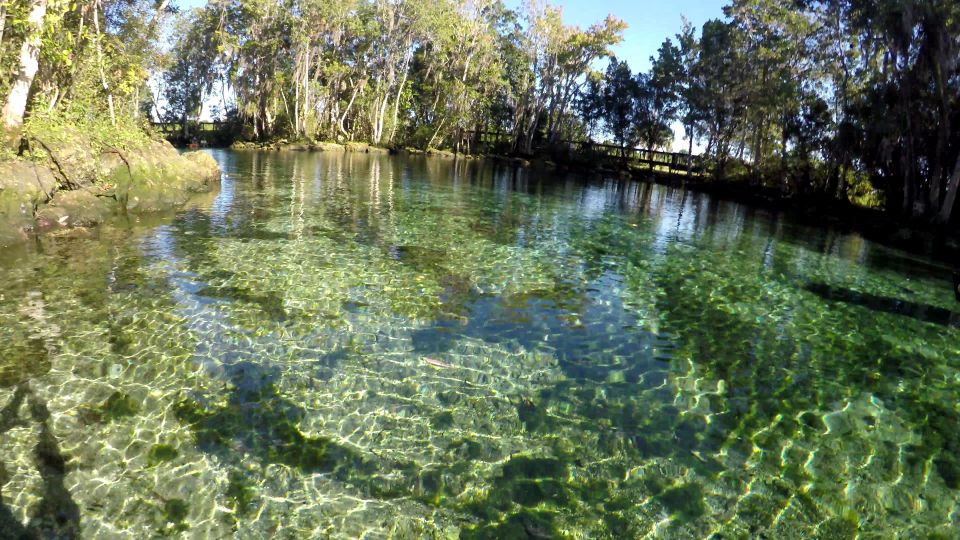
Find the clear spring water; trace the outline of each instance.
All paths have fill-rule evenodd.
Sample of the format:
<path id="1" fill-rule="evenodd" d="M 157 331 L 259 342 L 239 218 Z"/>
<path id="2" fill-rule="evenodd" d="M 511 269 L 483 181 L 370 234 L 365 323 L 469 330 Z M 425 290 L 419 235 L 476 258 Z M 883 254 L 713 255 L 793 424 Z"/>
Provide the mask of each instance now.
<path id="1" fill-rule="evenodd" d="M 348 154 L 277 154 L 214 152 L 226 174 L 220 190 L 174 216 L 42 238 L 32 245 L 2 251 L 0 266 L 0 530 L 4 536 L 109 538 L 167 536 L 207 538 L 892 538 L 956 538 L 960 525 L 960 341 L 949 269 L 835 231 L 798 226 L 766 212 L 662 187 L 507 168 L 495 164 Z"/>

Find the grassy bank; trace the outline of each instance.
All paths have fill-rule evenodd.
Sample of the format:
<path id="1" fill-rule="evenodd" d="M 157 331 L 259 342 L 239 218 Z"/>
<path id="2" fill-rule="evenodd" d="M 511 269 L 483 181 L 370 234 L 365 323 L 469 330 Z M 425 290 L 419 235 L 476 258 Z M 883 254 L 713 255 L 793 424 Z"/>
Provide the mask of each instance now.
<path id="1" fill-rule="evenodd" d="M 34 117 L 25 125 L 18 148 L 6 147 L 0 155 L 0 246 L 24 240 L 34 233 L 67 227 L 88 227 L 101 223 L 113 215 L 126 212 L 139 213 L 169 210 L 185 203 L 192 194 L 210 190 L 219 178 L 219 168 L 210 156 L 204 153 L 179 154 L 167 141 L 156 140 L 135 123 L 117 124 L 76 115 L 59 115 L 55 117 Z"/>

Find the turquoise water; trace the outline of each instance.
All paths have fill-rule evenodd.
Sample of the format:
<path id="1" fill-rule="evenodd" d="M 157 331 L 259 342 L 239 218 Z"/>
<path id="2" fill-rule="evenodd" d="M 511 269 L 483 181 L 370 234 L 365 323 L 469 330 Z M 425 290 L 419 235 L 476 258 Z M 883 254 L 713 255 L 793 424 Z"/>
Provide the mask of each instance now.
<path id="1" fill-rule="evenodd" d="M 854 234 L 804 227 L 760 210 L 663 187 L 466 162 L 349 154 L 217 153 L 225 174 L 221 189 L 174 216 L 117 221 L 94 230 L 48 236 L 0 255 L 0 531 L 9 536 L 132 538 L 167 536 L 190 538 L 956 538 L 960 522 L 960 335 L 948 268 L 870 243 Z"/>

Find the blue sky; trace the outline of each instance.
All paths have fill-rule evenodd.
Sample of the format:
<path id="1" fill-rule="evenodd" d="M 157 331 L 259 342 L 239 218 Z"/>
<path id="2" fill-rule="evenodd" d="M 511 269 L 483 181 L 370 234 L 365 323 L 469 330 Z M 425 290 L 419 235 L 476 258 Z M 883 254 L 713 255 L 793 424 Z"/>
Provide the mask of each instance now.
<path id="1" fill-rule="evenodd" d="M 633 71 L 646 71 L 650 67 L 649 57 L 654 55 L 665 38 L 672 38 L 682 29 L 682 17 L 686 17 L 698 30 L 708 19 L 723 18 L 722 8 L 729 0 L 554 0 L 549 3 L 563 7 L 563 18 L 566 23 L 585 27 L 602 20 L 610 13 L 628 23 L 623 42 L 614 49 L 619 59 L 627 61 Z M 504 0 L 512 8 L 516 8 L 521 4 L 520 0 Z"/>

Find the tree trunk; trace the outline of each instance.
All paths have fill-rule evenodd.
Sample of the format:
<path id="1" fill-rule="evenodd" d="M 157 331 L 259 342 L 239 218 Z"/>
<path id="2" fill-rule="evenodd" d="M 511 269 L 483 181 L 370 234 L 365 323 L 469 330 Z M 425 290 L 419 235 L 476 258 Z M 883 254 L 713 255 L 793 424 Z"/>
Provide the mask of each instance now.
<path id="1" fill-rule="evenodd" d="M 57 103 L 60 98 L 61 90 L 58 85 L 52 85 L 53 94 L 49 101 L 46 105 L 46 112 L 49 113 L 53 111 Z M 43 91 L 48 91 L 48 89 L 43 89 Z"/>
<path id="2" fill-rule="evenodd" d="M 351 94 L 351 97 L 348 103 L 338 121 L 338 126 L 341 133 L 346 137 L 352 139 L 352 135 L 346 131 L 344 124 L 358 93 L 366 81 L 361 81 L 355 84 Z"/>
<path id="3" fill-rule="evenodd" d="M 937 221 L 942 224 L 949 224 L 952 218 L 952 212 L 956 203 L 957 192 L 960 190 L 960 155 L 958 155 L 957 161 L 947 187 L 947 191 L 943 200 L 943 204 L 937 217 Z"/>
<path id="4" fill-rule="evenodd" d="M 300 121 L 300 88 L 299 73 L 297 73 L 295 78 L 294 91 L 294 120 L 293 124 L 295 137 L 299 139 L 301 126 Z M 285 110 L 287 107 L 286 98 L 284 97 Z"/>
<path id="5" fill-rule="evenodd" d="M 387 144 L 392 144 L 397 128 L 401 95 L 407 81 L 409 72 L 409 66 L 412 55 L 412 48 L 408 48 L 408 52 L 405 59 L 403 74 L 400 85 L 398 87 L 394 104 L 393 119 L 390 133 L 387 140 Z"/>
<path id="6" fill-rule="evenodd" d="M 310 114 L 312 110 L 310 94 L 310 67 L 312 56 L 310 47 L 308 47 L 305 62 L 305 66 L 303 75 L 304 95 L 304 100 L 302 108 L 302 112 L 303 116 L 301 128 L 305 136 L 311 137 L 314 135 L 308 125 Z"/>
<path id="7" fill-rule="evenodd" d="M 153 113 L 155 116 L 157 121 L 162 121 L 162 118 L 156 97 L 153 92 L 153 89 L 148 86 L 147 88 L 153 108 Z"/>
<path id="8" fill-rule="evenodd" d="M 295 114 L 291 115 L 286 96 L 282 86 L 280 92 L 286 116 L 290 127 L 293 131 L 295 136 L 299 136 L 299 113 L 297 109 L 293 110 Z M 299 85 L 295 85 L 295 90 L 297 94 L 295 97 L 295 107 L 297 107 L 299 103 Z"/>
<path id="9" fill-rule="evenodd" d="M 27 21 L 27 33 L 21 48 L 19 59 L 19 69 L 10 89 L 2 111 L 3 124 L 6 129 L 13 131 L 18 131 L 22 125 L 29 95 L 30 89 L 39 66 L 39 58 L 43 23 L 47 8 L 47 0 L 34 0 Z"/>
<path id="10" fill-rule="evenodd" d="M 848 169 L 848 159 L 845 154 L 842 160 L 838 182 L 838 188 L 835 194 L 836 197 L 843 202 L 849 202 L 849 198 L 847 192 L 847 180 L 846 180 Z"/>
<path id="11" fill-rule="evenodd" d="M 382 102 L 377 103 L 377 108 L 375 112 L 374 133 L 371 142 L 376 146 L 381 146 L 383 138 L 384 122 L 389 103 L 389 91 L 390 87 L 388 86 L 383 95 Z"/>
<path id="12" fill-rule="evenodd" d="M 429 150 L 434 146 L 432 146 L 435 140 L 439 134 L 443 127 L 446 117 L 444 116 L 441 120 L 439 124 L 431 137 L 428 142 L 424 150 Z"/>
<path id="13" fill-rule="evenodd" d="M 915 216 L 915 207 L 916 187 L 914 181 L 913 151 L 914 143 L 909 116 L 907 119 L 907 134 L 905 140 L 902 144 L 901 152 L 898 157 L 899 161 L 900 176 L 902 180 L 903 192 L 903 196 L 901 210 L 903 215 L 911 218 Z"/>
<path id="14" fill-rule="evenodd" d="M 4 0 L 2 4 L 0 4 L 0 50 L 3 50 L 2 43 L 5 29 L 6 9 L 6 1 Z"/>

